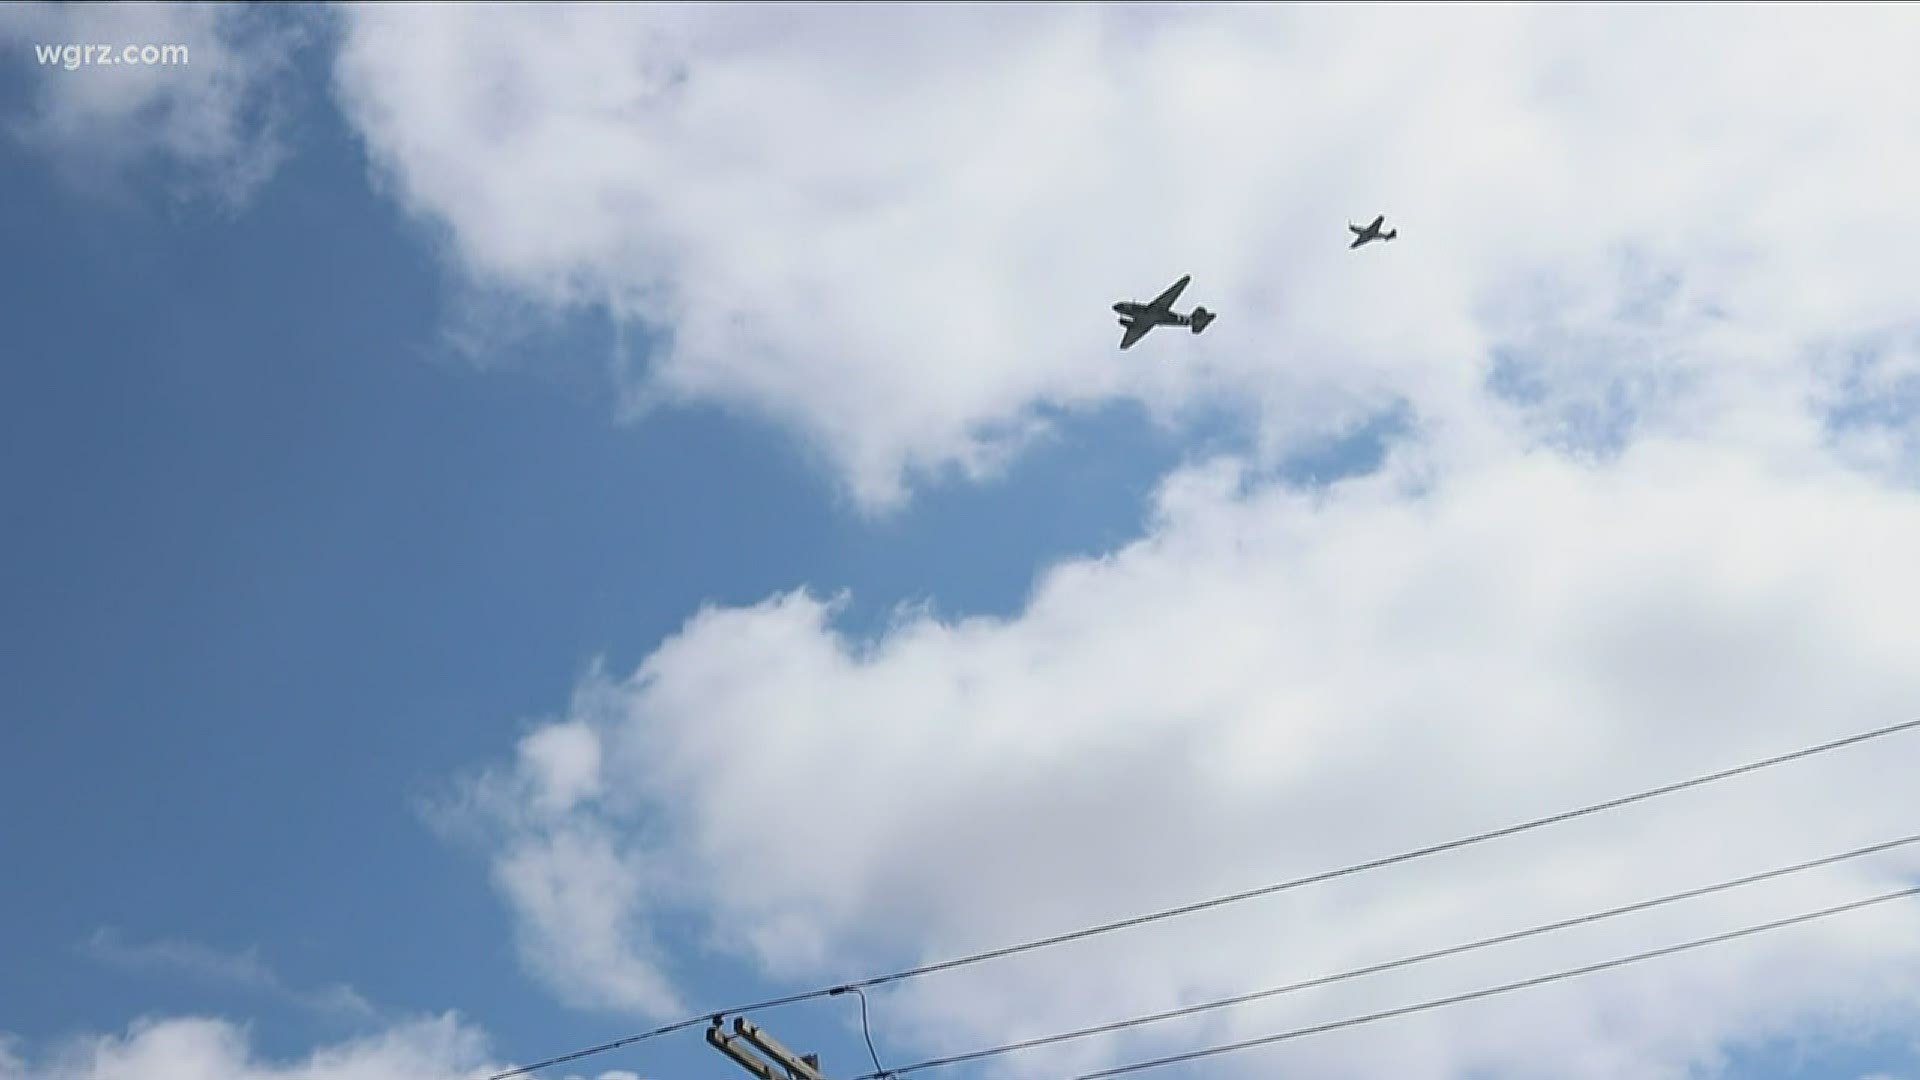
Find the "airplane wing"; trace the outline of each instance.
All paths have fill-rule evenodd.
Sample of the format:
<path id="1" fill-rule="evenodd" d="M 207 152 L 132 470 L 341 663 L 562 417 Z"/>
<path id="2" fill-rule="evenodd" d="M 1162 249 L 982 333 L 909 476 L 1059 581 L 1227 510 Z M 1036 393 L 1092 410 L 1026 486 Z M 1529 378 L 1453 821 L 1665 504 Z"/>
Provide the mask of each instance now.
<path id="1" fill-rule="evenodd" d="M 1368 242 L 1370 238 L 1363 234 L 1359 234 L 1356 238 L 1349 246 L 1350 250 L 1358 247 Z"/>
<path id="2" fill-rule="evenodd" d="M 1120 345 L 1120 349 L 1126 349 L 1135 343 L 1156 325 L 1147 319 L 1137 319 L 1126 324 L 1126 328 Z"/>
<path id="3" fill-rule="evenodd" d="M 1151 314 L 1163 314 L 1169 312 L 1186 286 L 1190 281 L 1190 275 L 1185 275 L 1152 301 L 1148 306 L 1148 311 L 1142 313 L 1141 318 L 1145 319 Z"/>
<path id="4" fill-rule="evenodd" d="M 1384 214 L 1376 216 L 1367 228 L 1368 231 L 1376 231 L 1384 224 Z"/>

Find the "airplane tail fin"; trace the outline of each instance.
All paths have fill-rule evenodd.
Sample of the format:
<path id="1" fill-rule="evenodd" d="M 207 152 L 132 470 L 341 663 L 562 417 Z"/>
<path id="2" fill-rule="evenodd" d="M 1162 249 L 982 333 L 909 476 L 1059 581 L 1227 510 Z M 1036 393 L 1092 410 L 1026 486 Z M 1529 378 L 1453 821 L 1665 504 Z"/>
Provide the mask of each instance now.
<path id="1" fill-rule="evenodd" d="M 1196 307 L 1190 317 L 1191 330 L 1195 334 L 1201 333 L 1216 317 L 1215 313 L 1209 312 L 1203 307 Z"/>
<path id="2" fill-rule="evenodd" d="M 1396 238 L 1397 234 L 1397 229 L 1393 229 L 1381 235 L 1381 238 L 1385 240 L 1392 240 Z"/>

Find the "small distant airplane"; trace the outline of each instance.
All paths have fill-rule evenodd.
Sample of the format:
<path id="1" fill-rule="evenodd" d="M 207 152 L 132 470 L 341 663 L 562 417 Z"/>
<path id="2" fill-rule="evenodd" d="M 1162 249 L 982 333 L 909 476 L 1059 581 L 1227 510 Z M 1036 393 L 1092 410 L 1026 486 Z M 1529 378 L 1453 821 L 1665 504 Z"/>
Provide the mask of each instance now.
<path id="1" fill-rule="evenodd" d="M 1357 237 L 1350 246 L 1350 250 L 1375 240 L 1392 241 L 1397 235 L 1397 229 L 1388 231 L 1384 233 L 1380 232 L 1384 219 L 1384 215 L 1379 215 L 1368 225 L 1364 228 L 1350 224 L 1349 228 Z"/>
<path id="2" fill-rule="evenodd" d="M 1191 279 L 1191 274 L 1182 277 L 1150 303 L 1144 305 L 1134 301 L 1121 301 L 1113 304 L 1113 310 L 1121 315 L 1119 322 L 1125 329 L 1120 345 L 1122 349 L 1129 348 L 1154 327 L 1162 325 L 1191 326 L 1193 334 L 1199 334 L 1216 318 L 1215 314 L 1197 305 L 1188 316 L 1172 312 L 1172 306 Z"/>

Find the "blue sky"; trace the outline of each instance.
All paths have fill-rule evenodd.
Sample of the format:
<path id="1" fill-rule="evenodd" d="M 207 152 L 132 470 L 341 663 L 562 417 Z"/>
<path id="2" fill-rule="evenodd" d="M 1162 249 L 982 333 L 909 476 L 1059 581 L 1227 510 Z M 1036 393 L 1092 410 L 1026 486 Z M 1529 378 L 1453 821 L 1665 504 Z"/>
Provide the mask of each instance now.
<path id="1" fill-rule="evenodd" d="M 630 665 L 703 603 L 746 603 L 801 584 L 858 597 L 849 619 L 879 623 L 894 603 L 924 601 L 965 613 L 1015 608 L 1039 563 L 1133 536 L 1146 487 L 1177 451 L 1119 410 L 1071 425 L 1015 478 L 937 492 L 906 517 L 873 524 L 848 511 L 779 431 L 694 407 L 619 426 L 591 369 L 566 373 L 569 358 L 611 348 L 606 326 L 586 316 L 508 352 L 506 369 L 477 374 L 443 338 L 444 286 L 429 253 L 366 184 L 364 160 L 312 81 L 297 126 L 300 158 L 237 220 L 162 202 L 110 211 L 69 194 L 32 159 L 10 151 L 4 175 L 14 349 L 5 370 L 5 483 L 15 507 L 6 537 L 7 679 L 17 697 L 6 730 L 8 849 L 14 865 L 39 867 L 7 889 L 7 1028 L 34 1041 L 118 1027 L 140 1013 L 236 1009 L 258 1020 L 265 1049 L 288 1054 L 364 1019 L 309 1015 L 262 995 L 168 969 L 124 971 L 81 948 L 103 926 L 132 942 L 189 941 L 237 954 L 251 948 L 294 988 L 346 981 L 393 1009 L 491 1013 L 527 1047 L 598 1038 L 620 1024 L 567 1014 L 524 986 L 482 869 L 423 827 L 415 802 L 555 705 L 594 657 Z M 56 826 L 22 828 L 56 806 Z"/>
<path id="2" fill-rule="evenodd" d="M 0 370 L 0 866 L 0 1080 L 149 1076 L 458 1077 L 612 1038 L 696 1010 L 1021 939 L 1454 835 L 1901 719 L 1920 689 L 1903 646 L 1919 528 L 1909 266 L 1919 223 L 1897 187 L 1845 180 L 1913 115 L 1898 102 L 1848 127 L 1871 85 L 1838 79 L 1778 116 L 1727 111 L 1789 33 L 1748 18 L 1648 146 L 1675 153 L 1666 189 L 1616 162 L 1646 103 L 1591 74 L 1613 50 L 1676 32 L 1651 15 L 1620 14 L 1593 45 L 1573 17 L 1502 22 L 1485 61 L 1547 55 L 1510 84 L 1432 60 L 1433 93 L 1315 55 L 1386 25 L 1375 12 L 893 11 L 852 31 L 837 8 L 790 8 L 776 43 L 724 8 L 246 10 L 183 6 L 0 13 L 0 243 L 6 338 Z M 1398 882 L 874 1000 L 889 1064 L 1214 996 L 1400 952 L 1536 919 L 1571 895 L 1595 907 L 1881 839 L 1899 824 L 1901 748 L 1884 754 Z M 1920 938 L 1910 911 L 1854 932 L 1633 980 L 1247 1055 L 1244 1074 L 1523 1076 L 1577 1060 L 1584 1075 L 1860 1076 L 1913 1074 Z M 1920 871 L 1900 861 L 1586 943 L 1602 957 L 1838 900 Z M 1190 268 L 1221 324 L 1204 338 L 1165 330 L 1122 357 L 1105 304 Z M 207 61 L 182 74 L 36 68 L 31 45 L 94 38 L 194 42 Z M 867 1070 L 851 1003 L 833 999 L 761 1018 L 844 1076 Z M 1291 1007 L 1030 1066 L 1105 1065 L 1303 1023 Z M 576 1066 L 660 1078 L 728 1073 L 693 1033 Z M 1857 267 L 1788 211 L 1834 198 L 1893 249 Z M 1144 123 L 1172 164 L 1081 134 L 1178 93 Z M 1455 972 L 1452 990 L 1594 958 L 1546 949 Z M 139 1042 L 195 1016 L 243 1036 L 201 1056 Z M 1403 238 L 1346 258 L 1339 227 L 1383 203 Z M 1501 235 L 1494 222 L 1583 202 L 1594 212 L 1550 238 Z M 1296 156 L 1223 138 L 1264 123 Z M 1727 122 L 1711 150 L 1678 150 L 1703 118 Z M 1444 991 L 1413 978 L 1375 991 L 1394 1003 Z M 1326 998 L 1308 1020 L 1375 1007 L 1359 996 Z M 1324 85 L 1326 117 L 1276 106 Z M 1407 159 L 1347 137 L 1378 123 Z M 1777 157 L 1775 187 L 1725 186 Z M 1128 230 L 1126 212 L 1165 198 L 1168 215 Z"/>
<path id="3" fill-rule="evenodd" d="M 297 114 L 298 159 L 237 218 L 157 199 L 108 208 L 68 191 L 33 158 L 10 149 L 3 174 L 14 358 L 5 366 L 5 485 L 16 508 L 6 535 L 6 677 L 16 696 L 5 745 L 9 859 L 38 868 L 7 889 L 7 1030 L 36 1042 L 118 1027 L 144 1013 L 234 1011 L 255 1020 L 264 1051 L 289 1055 L 363 1025 L 171 965 L 105 962 L 84 946 L 104 927 L 130 943 L 191 942 L 234 956 L 251 949 L 293 989 L 347 982 L 401 1012 L 459 1008 L 531 1048 L 600 1038 L 620 1023 L 566 1012 L 525 986 L 482 869 L 424 827 L 416 802 L 554 706 L 595 657 L 630 665 L 703 603 L 746 603 L 798 585 L 851 592 L 850 622 L 880 624 L 894 603 L 928 601 L 960 613 L 1016 608 L 1039 564 L 1134 536 L 1151 479 L 1179 453 L 1121 408 L 1070 424 L 1017 475 L 984 487 L 946 487 L 897 520 L 862 521 L 778 430 L 695 406 L 617 425 L 595 365 L 573 359 L 612 348 L 606 323 L 583 315 L 490 358 L 505 368 L 480 374 L 444 337 L 445 282 L 429 251 L 367 183 L 365 162 L 309 65 Z M 58 806 L 56 827 L 23 827 Z"/>

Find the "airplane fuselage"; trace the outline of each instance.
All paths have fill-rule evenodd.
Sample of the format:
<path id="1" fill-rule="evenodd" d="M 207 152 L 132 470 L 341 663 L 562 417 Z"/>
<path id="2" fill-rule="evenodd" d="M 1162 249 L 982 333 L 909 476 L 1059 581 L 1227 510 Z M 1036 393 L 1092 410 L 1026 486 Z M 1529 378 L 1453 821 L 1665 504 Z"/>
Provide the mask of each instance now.
<path id="1" fill-rule="evenodd" d="M 1131 301 L 1121 301 L 1113 305 L 1113 311 L 1124 317 L 1123 324 L 1137 322 L 1143 319 L 1151 319 L 1153 325 L 1187 326 L 1191 324 L 1192 318 L 1190 314 L 1181 314 L 1170 310 L 1162 312 L 1154 312 L 1149 305 Z"/>
<path id="2" fill-rule="evenodd" d="M 1374 241 L 1391 241 L 1397 236 L 1397 229 L 1382 231 L 1385 216 L 1381 215 L 1364 227 L 1350 224 L 1348 228 L 1357 238 L 1350 244 L 1350 248 L 1355 248 Z"/>
<path id="3" fill-rule="evenodd" d="M 1187 326 L 1196 334 L 1202 332 L 1217 316 L 1198 305 L 1188 315 L 1173 311 L 1173 305 L 1190 280 L 1190 276 L 1184 276 L 1149 303 L 1126 300 L 1116 302 L 1111 309 L 1121 316 L 1118 322 L 1126 330 L 1119 347 L 1128 349 L 1150 330 L 1158 326 Z"/>

